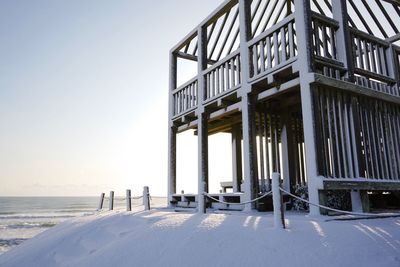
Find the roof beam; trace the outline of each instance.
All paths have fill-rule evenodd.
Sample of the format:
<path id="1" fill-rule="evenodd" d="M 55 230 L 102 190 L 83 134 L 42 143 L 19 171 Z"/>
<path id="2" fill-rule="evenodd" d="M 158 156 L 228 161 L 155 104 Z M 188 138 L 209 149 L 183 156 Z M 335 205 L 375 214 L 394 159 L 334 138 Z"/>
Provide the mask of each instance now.
<path id="1" fill-rule="evenodd" d="M 385 41 L 392 43 L 393 43 L 400 40 L 400 33 L 397 33 L 397 34 L 386 39 Z"/>
<path id="2" fill-rule="evenodd" d="M 387 12 L 384 6 L 382 5 L 381 0 L 375 0 L 376 4 L 378 5 L 382 12 L 385 17 L 391 26 L 395 33 L 399 33 L 399 31 L 393 21 L 390 16 Z"/>
<path id="3" fill-rule="evenodd" d="M 400 6 L 400 0 L 381 0 L 387 2 L 394 5 Z"/>
<path id="4" fill-rule="evenodd" d="M 181 58 L 197 62 L 198 61 L 198 57 L 190 54 L 185 54 L 185 53 L 178 51 L 180 52 L 176 52 L 176 55 L 180 58 Z M 217 61 L 209 59 L 207 59 L 207 64 L 212 65 L 216 63 Z"/>

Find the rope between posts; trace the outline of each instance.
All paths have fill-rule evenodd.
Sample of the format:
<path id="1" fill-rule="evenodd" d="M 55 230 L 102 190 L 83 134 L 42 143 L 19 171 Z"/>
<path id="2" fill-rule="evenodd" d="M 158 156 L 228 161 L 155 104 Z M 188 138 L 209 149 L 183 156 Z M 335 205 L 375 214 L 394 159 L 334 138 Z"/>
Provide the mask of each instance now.
<path id="1" fill-rule="evenodd" d="M 350 215 L 363 216 L 374 216 L 391 215 L 398 214 L 400 215 L 399 213 L 381 214 L 365 213 L 361 213 L 346 211 L 328 207 L 323 205 L 313 203 L 289 192 L 280 187 L 279 188 L 280 190 L 285 193 L 299 200 L 309 204 L 310 205 L 322 208 L 328 210 L 346 214 Z"/>
<path id="2" fill-rule="evenodd" d="M 131 197 L 131 199 L 135 199 L 134 200 L 143 198 L 143 196 L 139 196 L 137 197 Z"/>
<path id="3" fill-rule="evenodd" d="M 270 191 L 259 197 L 249 201 L 240 203 L 234 203 L 222 201 L 209 195 L 208 193 L 204 192 L 203 194 L 207 197 L 217 202 L 228 205 L 239 205 L 248 204 L 254 202 L 263 198 L 271 194 L 273 192 L 271 191 Z"/>

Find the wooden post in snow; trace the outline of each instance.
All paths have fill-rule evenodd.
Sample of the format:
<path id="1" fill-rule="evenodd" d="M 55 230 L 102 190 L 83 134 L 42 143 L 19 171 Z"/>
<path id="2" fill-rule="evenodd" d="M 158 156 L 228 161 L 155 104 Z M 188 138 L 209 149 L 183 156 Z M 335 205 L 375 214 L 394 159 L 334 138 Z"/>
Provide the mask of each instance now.
<path id="1" fill-rule="evenodd" d="M 312 52 L 312 39 L 311 35 L 312 31 L 310 1 L 304 0 L 295 0 L 296 12 L 295 10 L 296 31 L 298 42 L 298 50 L 302 51 L 298 57 L 298 63 L 300 78 L 300 88 L 304 138 L 306 165 L 306 173 L 308 188 L 309 200 L 314 203 L 319 203 L 318 189 L 323 188 L 322 181 L 317 175 L 316 153 L 316 144 L 314 134 L 314 116 L 311 91 L 312 90 L 312 86 L 310 82 L 311 78 L 310 73 L 314 72 L 314 56 Z M 310 215 L 320 215 L 319 207 L 310 206 Z"/>
<path id="2" fill-rule="evenodd" d="M 109 198 L 109 210 L 113 210 L 114 198 L 114 191 L 110 191 Z"/>
<path id="3" fill-rule="evenodd" d="M 208 192 L 208 116 L 206 111 L 203 105 L 200 105 L 204 99 L 205 93 L 205 78 L 203 72 L 207 67 L 207 34 L 205 26 L 199 26 L 197 31 L 198 33 L 198 102 L 199 104 L 197 108 L 198 120 L 198 128 L 197 126 L 198 134 L 198 188 L 197 205 L 199 213 L 206 213 L 206 200 L 204 194 L 206 192 Z"/>
<path id="4" fill-rule="evenodd" d="M 272 173 L 272 193 L 273 201 L 274 221 L 274 227 L 278 229 L 281 225 L 284 229 L 285 228 L 284 219 L 282 209 L 281 195 L 280 186 L 280 174 L 276 172 Z"/>
<path id="5" fill-rule="evenodd" d="M 239 0 L 239 12 L 240 42 L 241 44 L 240 49 L 241 61 L 240 59 L 241 81 L 241 95 L 242 125 L 243 147 L 243 154 L 244 162 L 243 166 L 244 176 L 244 199 L 247 203 L 256 196 L 255 188 L 254 184 L 258 183 L 257 171 L 256 142 L 255 129 L 254 104 L 253 97 L 249 94 L 251 91 L 251 84 L 247 82 L 250 77 L 250 66 L 249 51 L 246 43 L 251 39 L 251 1 L 245 0 Z M 245 205 L 244 211 L 249 211 L 256 206 L 253 202 Z"/>
<path id="6" fill-rule="evenodd" d="M 100 195 L 100 199 L 99 203 L 98 210 L 99 211 L 102 209 L 104 200 L 105 193 L 101 193 Z"/>
<path id="7" fill-rule="evenodd" d="M 148 186 L 144 186 L 143 190 L 143 194 L 144 206 L 145 210 L 150 210 L 150 199 L 149 188 Z"/>
<path id="8" fill-rule="evenodd" d="M 126 209 L 127 211 L 131 211 L 131 191 L 132 190 L 128 189 L 126 191 Z"/>

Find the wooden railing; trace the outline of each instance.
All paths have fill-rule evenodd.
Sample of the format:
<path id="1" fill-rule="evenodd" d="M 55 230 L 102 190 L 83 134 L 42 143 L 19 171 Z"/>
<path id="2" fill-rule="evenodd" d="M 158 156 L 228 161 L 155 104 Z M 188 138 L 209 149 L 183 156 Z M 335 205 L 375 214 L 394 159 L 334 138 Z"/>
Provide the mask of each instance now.
<path id="1" fill-rule="evenodd" d="M 249 41 L 248 44 L 251 64 L 250 79 L 256 79 L 261 76 L 265 75 L 295 60 L 297 55 L 296 34 L 294 25 L 295 23 L 294 18 L 294 14 L 287 17 L 255 38 Z"/>
<path id="2" fill-rule="evenodd" d="M 241 82 L 240 54 L 238 49 L 226 57 L 208 69 L 204 71 L 204 75 L 206 83 L 204 101 L 210 100 L 228 92 L 232 91 L 236 89 L 240 86 Z"/>
<path id="3" fill-rule="evenodd" d="M 173 98 L 173 114 L 174 116 L 182 114 L 189 111 L 189 110 L 193 110 L 197 107 L 198 103 L 198 82 L 197 77 L 195 77 L 172 92 Z"/>
<path id="4" fill-rule="evenodd" d="M 339 23 L 332 19 L 314 12 L 313 11 L 312 18 L 312 37 L 313 51 L 316 69 L 316 72 L 319 72 L 326 76 L 337 79 L 341 79 L 344 72 L 345 71 L 344 64 L 338 60 L 336 38 L 336 33 L 339 27 Z"/>
<path id="5" fill-rule="evenodd" d="M 392 71 L 393 66 L 390 51 L 391 48 L 390 43 L 368 34 L 350 27 L 351 33 L 351 37 L 353 48 L 353 53 L 354 71 L 356 75 L 356 83 L 360 85 L 368 87 L 374 90 L 394 95 L 399 96 L 399 88 L 395 86 L 396 81 L 393 76 Z"/>

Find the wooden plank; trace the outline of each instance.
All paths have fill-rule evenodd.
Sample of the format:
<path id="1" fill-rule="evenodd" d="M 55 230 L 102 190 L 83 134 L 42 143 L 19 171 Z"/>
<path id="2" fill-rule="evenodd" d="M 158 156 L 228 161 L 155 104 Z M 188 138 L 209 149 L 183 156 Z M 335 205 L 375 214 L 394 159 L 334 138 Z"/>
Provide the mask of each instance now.
<path id="1" fill-rule="evenodd" d="M 321 107 L 319 99 L 320 97 L 320 90 L 317 89 L 319 88 L 314 88 L 312 92 L 313 103 L 314 111 L 314 118 L 315 128 L 316 132 L 320 133 L 315 136 L 316 138 L 317 157 L 318 175 L 325 176 L 327 176 L 325 151 L 325 145 L 324 147 L 325 142 L 324 137 L 325 139 L 324 132 L 324 121 L 322 120 L 323 116 L 323 110 Z"/>
<path id="2" fill-rule="evenodd" d="M 330 78 L 320 74 L 314 73 L 314 83 L 318 84 L 322 84 L 326 86 L 340 90 L 343 90 L 370 97 L 375 98 L 396 104 L 400 104 L 400 98 L 398 97 L 383 93 L 358 85 L 344 81 L 339 80 Z"/>
<path id="3" fill-rule="evenodd" d="M 272 58 L 271 41 L 269 36 L 267 37 L 266 38 L 267 60 L 267 67 L 269 70 L 272 66 Z"/>
<path id="4" fill-rule="evenodd" d="M 348 178 L 349 178 L 348 168 L 347 164 L 351 164 L 351 158 L 347 158 L 346 149 L 345 135 L 344 131 L 343 118 L 342 119 L 343 114 L 342 101 L 342 96 L 341 92 L 338 92 L 337 96 L 338 108 L 338 113 L 339 121 L 338 125 L 339 125 L 340 136 L 342 156 L 343 173 L 343 177 Z"/>
<path id="5" fill-rule="evenodd" d="M 232 187 L 233 185 L 233 192 L 240 192 L 240 186 L 242 178 L 242 156 L 241 145 L 241 129 L 239 124 L 237 124 L 232 127 L 232 168 L 233 182 Z"/>
<path id="6" fill-rule="evenodd" d="M 354 189 L 363 190 L 382 190 L 386 191 L 391 190 L 400 190 L 400 182 L 381 182 L 380 180 L 374 181 L 351 181 L 353 180 L 345 181 L 329 180 L 325 180 L 324 179 L 323 184 L 324 189 L 329 190 L 350 190 Z"/>
<path id="7" fill-rule="evenodd" d="M 374 178 L 384 179 L 385 175 L 385 174 L 383 166 L 380 161 L 382 158 L 382 154 L 380 142 L 381 138 L 380 136 L 380 132 L 378 128 L 379 127 L 379 123 L 378 119 L 379 113 L 377 112 L 376 103 L 374 100 L 368 100 L 367 105 L 365 109 L 369 117 L 371 124 L 370 128 L 368 128 L 372 135 L 372 145 L 374 149 L 374 153 L 371 157 L 373 156 L 375 161 L 374 161 L 376 169 L 377 169 L 377 174 Z"/>
<path id="8" fill-rule="evenodd" d="M 379 126 L 381 137 L 382 153 L 381 160 L 383 159 L 385 174 L 384 179 L 389 179 L 390 175 L 388 163 L 387 146 L 387 142 L 384 125 L 382 121 L 383 112 L 382 112 L 380 103 L 377 103 L 376 105 L 379 121 Z"/>
<path id="9" fill-rule="evenodd" d="M 260 192 L 265 192 L 265 170 L 264 166 L 265 162 L 264 160 L 263 133 L 263 114 L 260 112 L 258 113 L 259 121 L 258 133 L 259 137 L 259 145 L 258 143 L 259 149 L 259 155 L 260 153 L 259 160 L 260 170 L 261 188 Z"/>
<path id="10" fill-rule="evenodd" d="M 333 112 L 334 138 L 336 146 L 336 154 L 337 168 L 337 172 L 339 177 L 343 177 L 342 166 L 342 160 L 340 150 L 341 152 L 341 145 L 339 135 L 339 129 L 337 125 L 338 120 L 336 112 L 337 106 L 337 102 L 335 98 L 336 94 L 336 93 L 331 92 L 332 108 Z"/>
<path id="11" fill-rule="evenodd" d="M 351 132 L 353 128 L 349 123 L 349 113 L 348 108 L 349 110 L 349 105 L 346 94 L 344 95 L 342 99 L 343 100 L 344 114 L 344 125 L 346 145 L 347 158 L 349 167 L 349 178 L 353 178 L 357 177 L 354 172 L 353 163 L 355 166 L 355 161 L 356 159 L 352 157 L 352 135 L 353 133 Z"/>
<path id="12" fill-rule="evenodd" d="M 268 115 L 266 110 L 264 108 L 264 130 L 263 128 L 265 139 L 265 153 L 266 173 L 266 187 L 268 191 L 271 188 L 270 183 L 271 174 L 270 167 L 270 149 L 269 147 L 270 137 L 268 129 L 269 128 L 268 121 Z"/>
<path id="13" fill-rule="evenodd" d="M 258 44 L 256 44 L 252 46 L 252 55 L 253 69 L 253 73 L 250 73 L 251 77 L 253 77 L 259 74 L 258 61 L 258 52 L 257 50 Z M 262 66 L 262 63 L 261 64 Z"/>
<path id="14" fill-rule="evenodd" d="M 278 40 L 278 36 L 277 32 L 274 32 L 273 35 L 273 39 L 274 55 L 274 62 L 275 62 L 274 66 L 275 66 L 279 65 L 280 61 L 279 60 L 279 53 Z"/>
<path id="15" fill-rule="evenodd" d="M 368 48 L 368 44 L 367 40 L 364 40 L 362 41 L 363 45 L 363 49 L 364 53 L 363 51 L 365 65 L 365 69 L 369 71 L 371 71 L 370 64 L 369 52 Z"/>
<path id="16" fill-rule="evenodd" d="M 333 143 L 333 137 L 331 121 L 332 121 L 331 117 L 330 106 L 330 96 L 329 92 L 327 92 L 325 101 L 326 101 L 327 112 L 328 126 L 329 141 L 330 155 L 330 159 L 332 171 L 332 177 L 338 178 L 336 163 L 336 161 L 334 155 L 336 154 L 335 151 L 335 147 Z"/>
<path id="17" fill-rule="evenodd" d="M 265 51 L 264 40 L 261 40 L 260 43 L 260 71 L 262 74 L 265 70 Z"/>
<path id="18" fill-rule="evenodd" d="M 287 58 L 286 53 L 286 40 L 285 27 L 282 27 L 280 31 L 281 41 L 281 63 L 286 61 Z"/>
<path id="19" fill-rule="evenodd" d="M 289 46 L 289 57 L 291 58 L 295 56 L 294 41 L 293 28 L 293 24 L 291 21 L 288 25 L 288 30 Z"/>
<path id="20" fill-rule="evenodd" d="M 372 72 L 374 72 L 375 73 L 377 69 L 376 66 L 375 51 L 375 47 L 373 43 L 369 42 L 369 48 L 371 60 Z"/>

